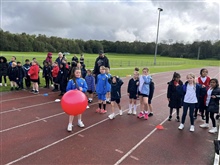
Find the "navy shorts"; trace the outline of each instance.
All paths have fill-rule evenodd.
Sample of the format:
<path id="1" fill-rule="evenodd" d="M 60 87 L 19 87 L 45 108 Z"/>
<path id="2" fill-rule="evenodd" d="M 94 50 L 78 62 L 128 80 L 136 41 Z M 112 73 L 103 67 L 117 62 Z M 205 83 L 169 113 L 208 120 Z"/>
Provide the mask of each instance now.
<path id="1" fill-rule="evenodd" d="M 87 90 L 88 93 L 91 94 L 94 92 L 91 90 Z"/>
<path id="2" fill-rule="evenodd" d="M 111 98 L 111 102 L 115 101 L 118 105 L 120 102 L 120 98 L 118 99 Z"/>
<path id="3" fill-rule="evenodd" d="M 129 99 L 137 99 L 137 97 L 136 93 L 130 93 L 129 95 Z"/>
<path id="4" fill-rule="evenodd" d="M 98 100 L 106 101 L 106 94 L 98 94 Z"/>
<path id="5" fill-rule="evenodd" d="M 138 94 L 138 95 L 144 97 L 150 97 L 148 95 L 140 93 L 139 91 Z"/>

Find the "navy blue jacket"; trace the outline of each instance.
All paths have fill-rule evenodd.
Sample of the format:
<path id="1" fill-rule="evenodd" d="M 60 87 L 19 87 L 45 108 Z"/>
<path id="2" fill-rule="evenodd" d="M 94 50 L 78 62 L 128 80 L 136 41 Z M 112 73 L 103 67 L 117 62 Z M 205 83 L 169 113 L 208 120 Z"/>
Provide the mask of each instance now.
<path id="1" fill-rule="evenodd" d="M 112 81 L 113 80 L 109 79 L 109 83 L 111 84 L 111 98 L 114 99 L 120 99 L 121 97 L 121 86 L 123 85 L 123 81 L 119 78 L 117 78 L 116 81 L 116 83 L 112 83 Z"/>

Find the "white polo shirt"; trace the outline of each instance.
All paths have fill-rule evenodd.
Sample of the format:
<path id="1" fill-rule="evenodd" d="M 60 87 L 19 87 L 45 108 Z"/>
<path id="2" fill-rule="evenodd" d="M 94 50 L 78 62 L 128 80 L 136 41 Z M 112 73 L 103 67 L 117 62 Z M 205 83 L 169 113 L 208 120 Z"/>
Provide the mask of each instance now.
<path id="1" fill-rule="evenodd" d="M 197 103 L 198 101 L 196 95 L 196 86 L 188 84 L 187 84 L 185 97 L 184 98 L 184 102 L 187 103 Z"/>

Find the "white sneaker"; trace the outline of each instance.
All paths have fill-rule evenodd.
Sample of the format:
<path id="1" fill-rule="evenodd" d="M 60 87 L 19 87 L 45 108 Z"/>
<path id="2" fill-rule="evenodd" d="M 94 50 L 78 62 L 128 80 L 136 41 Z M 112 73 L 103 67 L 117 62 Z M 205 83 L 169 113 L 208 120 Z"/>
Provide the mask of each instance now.
<path id="1" fill-rule="evenodd" d="M 51 85 L 52 89 L 54 86 L 52 83 Z"/>
<path id="2" fill-rule="evenodd" d="M 129 115 L 132 114 L 132 109 L 129 109 L 128 113 Z"/>
<path id="3" fill-rule="evenodd" d="M 190 132 L 194 132 L 195 130 L 195 129 L 194 125 L 191 125 L 190 128 Z"/>
<path id="4" fill-rule="evenodd" d="M 203 124 L 201 124 L 200 127 L 203 128 L 209 128 L 209 124 L 205 123 Z"/>
<path id="5" fill-rule="evenodd" d="M 0 83 L 0 86 L 2 86 L 2 83 Z"/>
<path id="6" fill-rule="evenodd" d="M 112 119 L 111 120 L 115 118 L 115 114 L 113 113 L 108 116 L 110 118 L 108 119 Z"/>
<path id="7" fill-rule="evenodd" d="M 119 115 L 122 115 L 123 113 L 123 111 L 121 110 L 119 110 Z"/>
<path id="8" fill-rule="evenodd" d="M 217 133 L 217 127 L 213 127 L 213 128 L 209 130 L 209 133 Z"/>
<path id="9" fill-rule="evenodd" d="M 82 128 L 85 127 L 85 126 L 82 121 L 78 121 L 78 126 Z"/>
<path id="10" fill-rule="evenodd" d="M 181 123 L 179 127 L 177 128 L 181 130 L 184 128 L 184 124 Z"/>
<path id="11" fill-rule="evenodd" d="M 67 131 L 71 132 L 72 130 L 73 125 L 69 123 L 67 129 Z"/>
<path id="12" fill-rule="evenodd" d="M 5 88 L 7 85 L 8 84 L 5 84 Z"/>
<path id="13" fill-rule="evenodd" d="M 136 110 L 133 110 L 133 115 L 136 115 L 137 114 Z"/>

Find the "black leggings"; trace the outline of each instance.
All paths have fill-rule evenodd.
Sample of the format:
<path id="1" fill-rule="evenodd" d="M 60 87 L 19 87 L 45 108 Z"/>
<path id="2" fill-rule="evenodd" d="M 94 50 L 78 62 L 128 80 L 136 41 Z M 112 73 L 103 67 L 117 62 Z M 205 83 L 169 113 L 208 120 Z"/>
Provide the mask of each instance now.
<path id="1" fill-rule="evenodd" d="M 216 122 L 214 116 L 215 113 L 211 112 L 207 112 L 207 110 L 205 114 L 206 116 L 206 123 L 209 123 L 209 115 L 210 113 L 210 118 L 212 121 L 213 128 L 214 127 L 216 127 Z"/>
<path id="2" fill-rule="evenodd" d="M 6 75 L 1 75 L 0 78 L 0 83 L 2 83 L 2 76 L 4 79 L 5 85 L 7 82 Z"/>
<path id="3" fill-rule="evenodd" d="M 179 116 L 179 108 L 176 108 L 176 115 Z M 173 110 L 173 108 L 170 108 L 170 116 L 172 116 Z"/>

